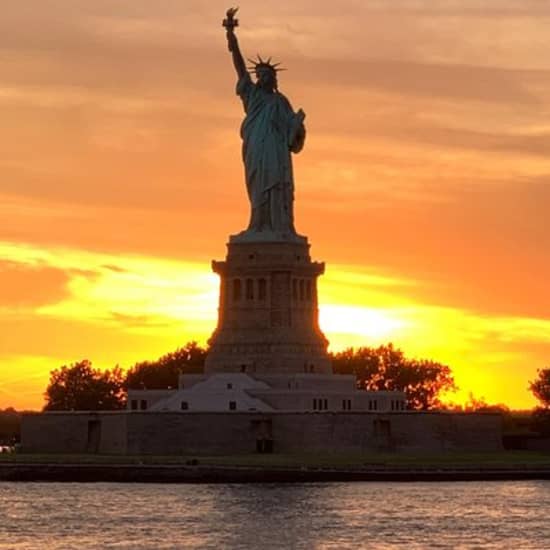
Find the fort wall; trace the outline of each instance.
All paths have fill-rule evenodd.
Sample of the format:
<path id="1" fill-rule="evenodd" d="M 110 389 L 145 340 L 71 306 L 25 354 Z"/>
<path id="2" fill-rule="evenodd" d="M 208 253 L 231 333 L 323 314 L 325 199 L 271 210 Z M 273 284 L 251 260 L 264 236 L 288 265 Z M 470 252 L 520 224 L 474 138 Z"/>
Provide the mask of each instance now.
<path id="1" fill-rule="evenodd" d="M 253 413 L 238 412 L 229 413 L 127 412 L 128 411 L 91 413 L 82 412 L 26 414 L 22 419 L 22 448 L 24 452 L 125 454 L 134 455 L 244 454 L 267 448 L 276 453 L 305 453 L 312 452 L 337 453 L 364 453 L 380 451 L 398 452 L 493 451 L 502 450 L 502 422 L 500 414 L 481 413 L 396 412 L 392 413 L 346 412 L 291 413 L 287 412 Z"/>

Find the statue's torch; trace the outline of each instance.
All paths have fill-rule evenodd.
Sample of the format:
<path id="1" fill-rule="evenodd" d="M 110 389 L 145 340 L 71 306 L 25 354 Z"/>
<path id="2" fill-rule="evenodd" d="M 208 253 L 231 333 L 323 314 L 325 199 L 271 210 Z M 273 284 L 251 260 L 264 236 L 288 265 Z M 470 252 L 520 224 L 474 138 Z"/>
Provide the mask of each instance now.
<path id="1" fill-rule="evenodd" d="M 239 26 L 239 21 L 234 17 L 238 11 L 238 7 L 234 8 L 229 8 L 226 13 L 226 18 L 223 20 L 222 25 L 226 29 L 228 33 L 233 33 L 235 28 Z M 232 47 L 229 47 L 230 52 Z"/>

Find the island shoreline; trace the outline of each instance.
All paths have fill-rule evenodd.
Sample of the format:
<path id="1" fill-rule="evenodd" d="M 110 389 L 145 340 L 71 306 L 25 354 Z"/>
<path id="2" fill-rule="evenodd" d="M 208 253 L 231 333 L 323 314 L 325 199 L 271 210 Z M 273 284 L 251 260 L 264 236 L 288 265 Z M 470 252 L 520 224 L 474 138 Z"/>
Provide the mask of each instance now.
<path id="1" fill-rule="evenodd" d="M 0 463 L 0 482 L 68 482 L 95 483 L 99 482 L 118 483 L 307 483 L 330 482 L 441 482 L 550 480 L 550 466 L 485 467 L 481 466 L 455 467 L 444 466 L 406 467 L 385 466 L 340 468 L 318 467 L 261 467 L 239 466 L 137 464 L 63 464 L 41 463 Z"/>

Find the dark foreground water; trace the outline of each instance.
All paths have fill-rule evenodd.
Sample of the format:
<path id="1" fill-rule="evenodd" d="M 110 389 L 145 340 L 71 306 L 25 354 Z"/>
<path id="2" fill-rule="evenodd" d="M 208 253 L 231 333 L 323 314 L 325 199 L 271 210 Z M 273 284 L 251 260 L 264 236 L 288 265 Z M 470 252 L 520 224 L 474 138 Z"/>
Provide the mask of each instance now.
<path id="1" fill-rule="evenodd" d="M 0 483 L 0 549 L 99 549 L 244 548 L 258 549 L 281 548 L 373 548 L 503 548 L 543 550 L 550 547 L 550 482 L 486 482 L 478 483 L 352 483 L 286 485 L 177 485 Z"/>

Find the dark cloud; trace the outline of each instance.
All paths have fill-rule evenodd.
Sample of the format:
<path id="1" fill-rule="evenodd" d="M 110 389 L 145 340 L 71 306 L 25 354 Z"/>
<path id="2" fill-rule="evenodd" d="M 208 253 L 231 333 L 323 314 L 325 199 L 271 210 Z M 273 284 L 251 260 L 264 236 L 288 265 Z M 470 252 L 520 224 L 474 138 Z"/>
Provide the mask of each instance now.
<path id="1" fill-rule="evenodd" d="M 173 323 L 168 322 L 166 319 L 148 315 L 137 315 L 125 314 L 114 311 L 110 313 L 110 317 L 106 319 L 113 321 L 127 328 L 155 328 L 172 327 Z"/>
<path id="2" fill-rule="evenodd" d="M 128 270 L 116 265 L 106 264 L 105 264 L 101 266 L 101 268 L 117 273 L 128 273 Z"/>

